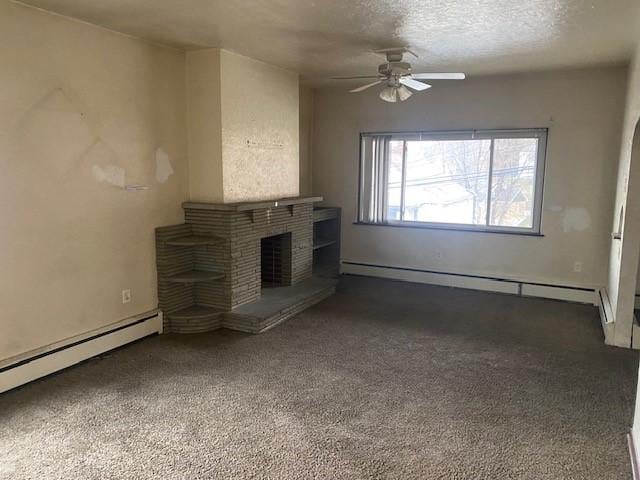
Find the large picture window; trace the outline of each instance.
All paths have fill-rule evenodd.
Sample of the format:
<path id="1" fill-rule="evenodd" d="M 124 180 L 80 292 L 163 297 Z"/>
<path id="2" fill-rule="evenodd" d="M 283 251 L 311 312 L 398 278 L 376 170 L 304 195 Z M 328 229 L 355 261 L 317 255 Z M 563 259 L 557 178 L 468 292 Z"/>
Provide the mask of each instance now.
<path id="1" fill-rule="evenodd" d="M 359 222 L 380 224 L 465 229 L 521 233 L 540 233 L 542 192 L 547 129 L 528 129 L 456 132 L 361 134 L 361 154 Z"/>

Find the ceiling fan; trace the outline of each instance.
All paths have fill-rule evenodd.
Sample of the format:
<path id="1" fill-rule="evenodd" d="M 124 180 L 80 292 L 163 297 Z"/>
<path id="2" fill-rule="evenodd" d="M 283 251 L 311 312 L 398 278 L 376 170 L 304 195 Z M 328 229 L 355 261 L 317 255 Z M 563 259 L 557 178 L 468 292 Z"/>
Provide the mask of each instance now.
<path id="1" fill-rule="evenodd" d="M 413 93 L 410 89 L 417 91 L 423 91 L 432 87 L 420 80 L 462 80 L 466 78 L 465 73 L 412 73 L 411 63 L 403 62 L 404 53 L 408 53 L 417 58 L 419 57 L 407 47 L 397 47 L 377 50 L 373 52 L 385 55 L 387 62 L 378 66 L 378 75 L 372 75 L 337 77 L 331 79 L 340 80 L 363 79 L 376 79 L 375 81 L 350 90 L 350 93 L 357 93 L 380 84 L 386 84 L 379 95 L 382 100 L 393 103 L 407 100 Z"/>

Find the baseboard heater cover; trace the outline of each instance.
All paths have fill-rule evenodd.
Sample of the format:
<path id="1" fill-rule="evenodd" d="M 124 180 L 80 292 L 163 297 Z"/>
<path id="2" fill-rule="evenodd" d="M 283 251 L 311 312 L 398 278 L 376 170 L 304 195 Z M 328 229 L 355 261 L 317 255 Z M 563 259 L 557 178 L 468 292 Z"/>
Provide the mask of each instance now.
<path id="1" fill-rule="evenodd" d="M 595 305 L 599 305 L 598 293 L 595 288 L 563 285 L 558 285 L 503 278 L 426 270 L 416 268 L 380 265 L 343 260 L 341 264 L 341 273 L 386 278 L 418 283 L 422 283 L 468 289 L 496 292 L 516 295 L 551 299 Z"/>
<path id="2" fill-rule="evenodd" d="M 162 333 L 162 312 L 158 310 L 132 317 L 102 328 L 25 354 L 0 364 L 0 393 L 4 392 L 64 369 L 95 356 L 153 334 Z"/>

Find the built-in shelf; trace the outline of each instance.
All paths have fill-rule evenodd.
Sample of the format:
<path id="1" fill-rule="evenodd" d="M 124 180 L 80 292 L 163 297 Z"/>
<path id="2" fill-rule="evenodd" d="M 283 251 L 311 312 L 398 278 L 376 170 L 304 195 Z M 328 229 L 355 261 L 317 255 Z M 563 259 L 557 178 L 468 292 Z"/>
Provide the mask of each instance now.
<path id="1" fill-rule="evenodd" d="M 166 316 L 178 321 L 184 321 L 205 320 L 210 319 L 219 315 L 224 312 L 222 310 L 207 306 L 199 305 L 193 305 L 178 311 L 169 314 Z"/>
<path id="2" fill-rule="evenodd" d="M 315 250 L 332 245 L 336 244 L 336 240 L 326 239 L 316 239 L 314 243 L 313 248 Z"/>
<path id="3" fill-rule="evenodd" d="M 170 276 L 166 279 L 170 282 L 177 283 L 188 283 L 207 282 L 216 280 L 224 278 L 224 273 L 213 271 L 194 270 Z"/>
<path id="4" fill-rule="evenodd" d="M 338 208 L 334 207 L 315 207 L 313 213 L 313 217 L 314 223 L 317 222 L 334 219 L 338 217 Z"/>
<path id="5" fill-rule="evenodd" d="M 174 246 L 183 246 L 187 247 L 200 246 L 215 245 L 220 243 L 224 241 L 224 239 L 219 237 L 212 236 L 194 235 L 185 236 L 177 237 L 166 240 L 166 244 Z"/>
<path id="6" fill-rule="evenodd" d="M 321 277 L 334 278 L 338 276 L 339 272 L 340 254 L 340 237 L 341 209 L 338 207 L 325 206 L 323 207 L 315 207 L 313 213 L 314 224 L 313 229 L 314 242 L 313 247 L 313 275 Z"/>

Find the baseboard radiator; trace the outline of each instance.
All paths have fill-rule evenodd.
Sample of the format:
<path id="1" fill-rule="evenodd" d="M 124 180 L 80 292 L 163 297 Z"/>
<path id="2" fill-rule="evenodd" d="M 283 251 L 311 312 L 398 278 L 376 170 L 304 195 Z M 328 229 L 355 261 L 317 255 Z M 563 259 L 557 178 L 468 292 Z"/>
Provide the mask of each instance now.
<path id="1" fill-rule="evenodd" d="M 150 335 L 162 333 L 162 314 L 158 309 L 141 315 L 137 315 L 102 328 L 52 344 L 0 362 L 0 393 L 7 391 L 81 362 L 95 356 Z"/>
<path id="2" fill-rule="evenodd" d="M 543 298 L 595 305 L 599 304 L 598 289 L 590 287 L 550 284 L 513 279 L 467 274 L 434 271 L 407 267 L 381 265 L 342 260 L 341 265 L 341 273 L 392 279 L 410 282 L 446 286 L 466 289 L 488 291 L 523 296 Z"/>

